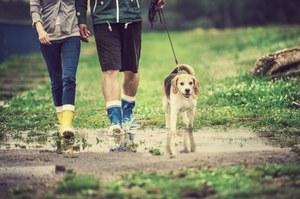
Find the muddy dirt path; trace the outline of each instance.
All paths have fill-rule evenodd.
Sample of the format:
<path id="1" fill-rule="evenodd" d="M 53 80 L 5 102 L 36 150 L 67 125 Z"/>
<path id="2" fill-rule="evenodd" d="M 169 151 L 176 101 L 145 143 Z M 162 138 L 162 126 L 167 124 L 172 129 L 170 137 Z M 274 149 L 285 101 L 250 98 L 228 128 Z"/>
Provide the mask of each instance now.
<path id="1" fill-rule="evenodd" d="M 4 194 L 7 188 L 17 183 L 29 183 L 37 190 L 41 188 L 52 186 L 54 182 L 62 179 L 63 173 L 67 170 L 71 170 L 79 174 L 83 174 L 97 176 L 105 180 L 110 179 L 119 175 L 135 171 L 148 172 L 154 171 L 163 172 L 174 171 L 188 167 L 220 167 L 234 165 L 242 165 L 246 166 L 263 163 L 281 163 L 292 162 L 300 163 L 300 157 L 288 148 L 282 148 L 270 145 L 267 141 L 259 137 L 253 132 L 246 129 L 237 129 L 225 131 L 210 129 L 203 129 L 195 132 L 195 138 L 197 149 L 196 153 L 180 153 L 175 159 L 170 159 L 164 152 L 166 132 L 162 129 L 154 129 L 140 130 L 136 132 L 134 142 L 138 145 L 135 152 L 110 152 L 110 149 L 119 145 L 115 140 L 110 137 L 103 134 L 103 129 L 93 130 L 83 129 L 79 131 L 79 135 L 81 142 L 79 143 L 80 151 L 72 155 L 64 155 L 53 152 L 54 148 L 54 144 L 50 141 L 42 144 L 37 142 L 29 144 L 21 141 L 9 140 L 4 144 L 0 145 L 0 190 Z M 150 153 L 151 148 L 163 154 L 156 156 Z M 178 143 L 179 143 L 178 149 L 181 149 L 182 141 L 179 137 Z"/>

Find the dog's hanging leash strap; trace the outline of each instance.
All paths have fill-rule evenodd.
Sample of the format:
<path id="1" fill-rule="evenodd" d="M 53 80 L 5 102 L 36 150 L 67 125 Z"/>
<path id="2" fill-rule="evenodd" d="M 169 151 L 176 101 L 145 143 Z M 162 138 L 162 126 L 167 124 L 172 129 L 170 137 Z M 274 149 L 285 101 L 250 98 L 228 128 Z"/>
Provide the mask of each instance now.
<path id="1" fill-rule="evenodd" d="M 173 48 L 173 43 L 171 39 L 170 35 L 166 22 L 163 11 L 162 9 L 159 9 L 159 13 L 161 13 L 161 14 L 165 28 L 166 29 L 169 40 L 172 50 L 176 65 L 178 65 L 178 61 L 176 56 L 174 46 Z"/>
<path id="2" fill-rule="evenodd" d="M 157 1 L 159 0 L 151 0 L 149 9 L 148 14 L 148 19 L 151 24 L 151 28 L 153 28 L 153 23 L 157 21 L 159 17 L 160 24 L 161 23 L 163 22 L 165 28 L 167 33 L 172 50 L 176 65 L 178 65 L 178 61 L 176 55 L 172 40 L 171 39 L 167 24 L 165 18 L 164 14 L 162 9 L 157 7 Z M 159 16 L 158 18 L 157 16 L 157 11 Z"/>
<path id="3" fill-rule="evenodd" d="M 160 9 L 157 6 L 157 4 L 158 0 L 151 0 L 150 2 L 150 6 L 148 12 L 148 19 L 151 25 L 151 28 L 153 28 L 154 21 L 155 23 L 158 19 L 157 14 L 156 12 Z M 159 17 L 160 23 L 162 23 L 162 19 L 159 12 Z"/>

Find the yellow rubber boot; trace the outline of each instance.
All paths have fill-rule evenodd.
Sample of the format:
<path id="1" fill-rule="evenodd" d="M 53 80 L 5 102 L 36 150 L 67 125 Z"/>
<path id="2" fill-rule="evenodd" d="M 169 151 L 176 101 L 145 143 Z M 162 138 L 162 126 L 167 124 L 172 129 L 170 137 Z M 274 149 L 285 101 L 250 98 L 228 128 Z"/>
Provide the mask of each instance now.
<path id="1" fill-rule="evenodd" d="M 66 110 L 62 112 L 62 118 L 61 122 L 62 132 L 62 136 L 67 139 L 69 139 L 74 138 L 75 134 L 74 130 L 72 126 L 73 116 L 74 118 L 74 112 L 72 111 Z"/>
<path id="2" fill-rule="evenodd" d="M 57 112 L 57 116 L 59 124 L 59 131 L 62 135 L 62 114 L 63 116 L 62 112 Z"/>

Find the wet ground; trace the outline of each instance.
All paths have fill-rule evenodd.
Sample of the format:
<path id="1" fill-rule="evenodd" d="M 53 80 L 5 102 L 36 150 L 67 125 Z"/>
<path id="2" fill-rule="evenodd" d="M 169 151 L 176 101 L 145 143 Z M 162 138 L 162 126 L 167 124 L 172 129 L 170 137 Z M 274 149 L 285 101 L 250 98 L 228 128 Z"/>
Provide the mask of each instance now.
<path id="1" fill-rule="evenodd" d="M 75 154 L 81 152 L 90 152 L 105 153 L 112 152 L 112 149 L 117 148 L 121 145 L 127 143 L 127 146 L 134 143 L 134 145 L 131 149 L 135 149 L 134 151 L 147 154 L 151 148 L 162 153 L 164 153 L 166 135 L 166 131 L 163 129 L 152 129 L 133 131 L 132 135 L 126 139 L 122 137 L 108 136 L 103 129 L 94 130 L 82 129 L 78 131 L 77 138 L 75 142 Z M 225 131 L 212 129 L 203 129 L 194 133 L 195 140 L 198 152 L 232 152 L 276 150 L 276 147 L 269 144 L 255 133 L 246 129 L 237 129 Z M 23 132 L 16 138 L 8 137 L 5 141 L 0 143 L 0 150 L 25 149 L 29 150 L 29 149 L 41 151 L 49 151 L 47 152 L 55 151 L 57 145 L 55 136 L 46 139 L 42 139 L 38 136 L 34 137 L 35 136 L 28 137 L 28 132 Z M 182 149 L 182 136 L 183 130 L 179 130 L 177 139 L 178 149 Z M 130 139 L 134 139 L 133 143 Z M 55 132 L 49 133 L 54 134 Z"/>
<path id="2" fill-rule="evenodd" d="M 251 131 L 246 129 L 237 129 L 225 131 L 212 129 L 203 129 L 194 133 L 197 148 L 195 153 L 182 153 L 172 160 L 166 155 L 164 150 L 165 146 L 166 132 L 162 129 L 151 129 L 139 130 L 134 133 L 134 142 L 128 139 L 122 140 L 106 135 L 104 129 L 80 129 L 75 145 L 77 150 L 74 154 L 70 155 L 56 153 L 56 142 L 54 138 L 50 139 L 28 139 L 26 132 L 19 136 L 18 139 L 7 138 L 6 142 L 2 142 L 0 146 L 0 191 L 5 189 L 13 184 L 22 182 L 32 184 L 36 187 L 42 186 L 45 187 L 50 186 L 56 181 L 61 179 L 63 175 L 67 170 L 71 170 L 77 173 L 96 176 L 107 179 L 126 173 L 135 171 L 148 172 L 154 171 L 161 172 L 175 171 L 181 168 L 190 167 L 219 167 L 231 165 L 242 165 L 246 166 L 255 164 L 268 163 L 300 162 L 299 156 L 291 151 L 289 148 L 282 148 L 271 145 Z M 178 136 L 178 150 L 182 150 L 182 137 Z M 127 153 L 120 149 L 120 145 L 127 150 Z"/>

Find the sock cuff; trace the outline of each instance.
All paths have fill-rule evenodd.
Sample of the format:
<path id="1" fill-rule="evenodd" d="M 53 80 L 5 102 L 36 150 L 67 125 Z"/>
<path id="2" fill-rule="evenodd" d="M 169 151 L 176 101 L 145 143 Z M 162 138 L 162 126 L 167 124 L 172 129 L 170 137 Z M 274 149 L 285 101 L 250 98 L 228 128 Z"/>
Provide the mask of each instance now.
<path id="1" fill-rule="evenodd" d="M 63 112 L 63 107 L 61 106 L 57 106 L 55 107 L 56 113 L 60 113 Z"/>
<path id="2" fill-rule="evenodd" d="M 135 102 L 135 98 L 137 98 L 135 96 L 131 96 L 125 95 L 123 92 L 121 98 L 122 96 L 122 100 L 129 102 Z"/>
<path id="3" fill-rule="evenodd" d="M 112 107 L 121 107 L 121 101 L 119 100 L 111 100 L 113 101 L 106 102 L 106 108 L 108 109 Z"/>
<path id="4" fill-rule="evenodd" d="M 62 106 L 62 110 L 65 111 L 73 111 L 74 113 L 75 109 L 75 106 L 71 104 L 66 104 Z"/>

